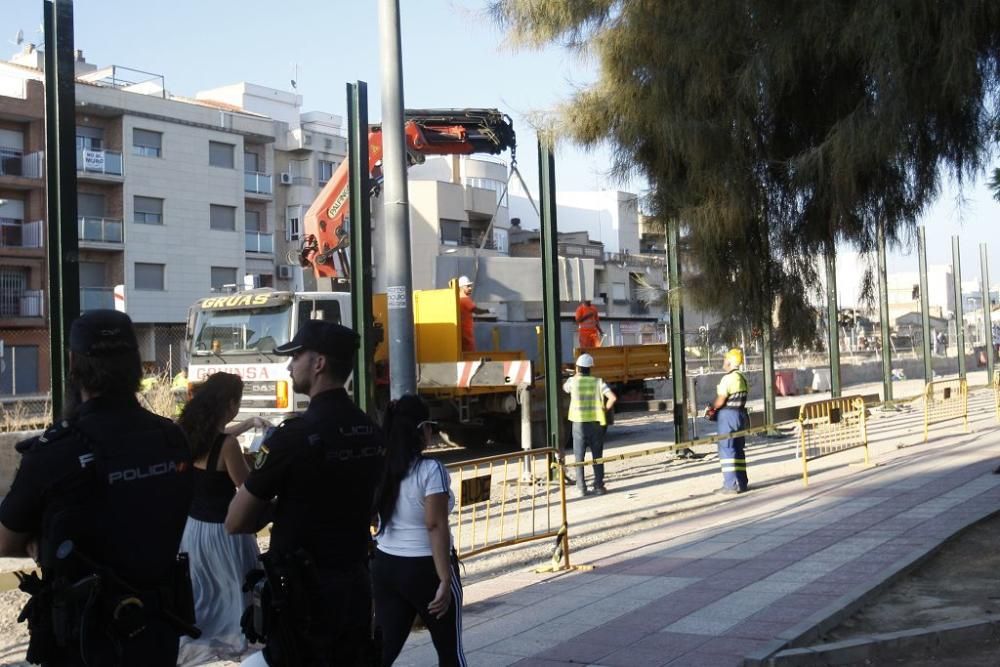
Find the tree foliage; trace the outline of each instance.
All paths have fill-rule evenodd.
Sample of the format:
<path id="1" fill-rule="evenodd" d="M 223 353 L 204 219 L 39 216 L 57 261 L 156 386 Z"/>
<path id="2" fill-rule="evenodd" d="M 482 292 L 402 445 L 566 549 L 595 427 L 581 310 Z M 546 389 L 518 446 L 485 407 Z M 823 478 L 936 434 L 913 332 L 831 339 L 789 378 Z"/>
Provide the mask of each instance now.
<path id="1" fill-rule="evenodd" d="M 817 256 L 844 241 L 865 253 L 874 249 L 880 223 L 890 244 L 911 241 L 918 216 L 937 195 L 942 178 L 948 173 L 960 183 L 982 172 L 997 125 L 1000 3 L 995 0 L 811 0 L 807 2 L 788 0 L 494 0 L 491 11 L 519 47 L 537 47 L 555 42 L 588 53 L 599 63 L 599 78 L 564 102 L 557 115 L 560 134 L 589 146 L 608 141 L 614 153 L 614 173 L 644 175 L 652 187 L 647 200 L 655 216 L 682 220 L 696 272 L 684 286 L 696 304 L 755 326 L 771 315 L 774 301 L 780 312 L 777 342 L 810 344 L 815 340 L 817 319 L 808 299 L 819 283 Z"/>

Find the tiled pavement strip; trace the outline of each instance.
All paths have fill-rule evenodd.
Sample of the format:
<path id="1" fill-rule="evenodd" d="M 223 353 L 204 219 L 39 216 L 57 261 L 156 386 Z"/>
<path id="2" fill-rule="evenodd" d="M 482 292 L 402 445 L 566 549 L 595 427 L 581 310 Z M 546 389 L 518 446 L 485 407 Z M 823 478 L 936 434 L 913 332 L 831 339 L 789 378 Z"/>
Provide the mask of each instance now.
<path id="1" fill-rule="evenodd" d="M 464 642 L 470 665 L 552 666 L 574 664 L 633 667 L 648 665 L 743 666 L 746 654 L 767 654 L 843 607 L 914 558 L 932 550 L 957 531 L 1000 508 L 1000 477 L 990 473 L 1000 453 L 1000 437 L 992 407 L 992 392 L 980 391 L 970 396 L 970 435 L 943 425 L 934 430 L 930 444 L 897 449 L 892 441 L 872 452 L 878 468 L 814 475 L 807 490 L 797 481 L 770 486 L 690 514 L 667 524 L 574 552 L 573 562 L 596 565 L 593 571 L 540 575 L 528 569 L 470 584 L 466 589 Z M 922 414 L 918 411 L 870 423 L 870 438 L 915 444 L 911 422 L 908 439 L 900 437 L 899 419 L 919 422 Z M 397 665 L 421 666 L 437 664 L 426 632 L 414 633 Z"/>

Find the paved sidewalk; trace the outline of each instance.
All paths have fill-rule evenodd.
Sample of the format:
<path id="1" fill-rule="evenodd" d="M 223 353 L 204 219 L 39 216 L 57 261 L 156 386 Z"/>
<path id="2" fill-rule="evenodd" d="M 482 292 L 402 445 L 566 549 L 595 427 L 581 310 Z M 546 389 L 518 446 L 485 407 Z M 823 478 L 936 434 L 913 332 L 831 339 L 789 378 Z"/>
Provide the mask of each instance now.
<path id="1" fill-rule="evenodd" d="M 572 553 L 574 563 L 596 565 L 595 570 L 552 575 L 525 570 L 473 583 L 466 588 L 464 642 L 470 665 L 554 666 L 572 664 L 639 667 L 646 665 L 737 666 L 772 653 L 842 612 L 902 568 L 930 552 L 958 530 L 1000 509 L 1000 477 L 990 474 L 1000 454 L 1000 431 L 996 427 L 991 392 L 980 392 L 970 397 L 970 434 L 960 434 L 959 421 L 933 429 L 931 443 L 877 451 L 875 469 L 841 468 L 813 477 L 807 490 L 798 480 L 781 483 L 689 513 L 669 523 Z M 435 665 L 437 660 L 426 632 L 414 633 L 396 665 Z M 904 418 L 911 433 L 922 416 L 916 411 Z M 900 431 L 900 424 L 887 422 L 871 427 Z"/>

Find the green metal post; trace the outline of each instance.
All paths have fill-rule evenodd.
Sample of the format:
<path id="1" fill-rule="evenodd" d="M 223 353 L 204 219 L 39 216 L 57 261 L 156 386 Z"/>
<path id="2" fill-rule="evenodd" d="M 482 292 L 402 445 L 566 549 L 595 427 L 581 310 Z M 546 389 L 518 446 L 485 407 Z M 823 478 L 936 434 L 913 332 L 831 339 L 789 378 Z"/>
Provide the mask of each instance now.
<path id="1" fill-rule="evenodd" d="M 374 356 L 375 342 L 373 333 L 370 181 L 369 169 L 367 84 L 361 81 L 347 85 L 349 184 L 351 276 L 352 282 L 351 298 L 354 329 L 360 336 L 360 345 L 355 359 L 354 380 L 354 400 L 363 411 L 374 417 L 377 410 L 374 392 Z"/>
<path id="2" fill-rule="evenodd" d="M 667 243 L 669 280 L 668 291 L 671 338 L 671 373 L 674 399 L 673 408 L 674 439 L 677 444 L 688 440 L 688 426 L 686 418 L 686 371 L 683 330 L 683 316 L 680 255 L 679 250 L 679 221 L 674 218 L 667 222 Z M 690 400 L 697 400 L 694 396 Z"/>
<path id="3" fill-rule="evenodd" d="M 65 393 L 68 356 L 67 347 L 71 322 L 80 315 L 79 266 L 75 132 L 75 68 L 72 0 L 46 0 L 44 4 L 46 136 L 46 156 L 48 291 L 48 307 L 50 331 L 50 364 L 53 419 L 58 420 L 62 412 Z"/>
<path id="4" fill-rule="evenodd" d="M 932 338 L 930 322 L 928 284 L 926 248 L 926 230 L 925 226 L 920 226 L 918 238 L 918 252 L 919 268 L 922 335 L 923 339 L 924 371 L 925 384 L 933 381 L 933 366 L 932 347 L 935 342 Z"/>
<path id="5" fill-rule="evenodd" d="M 838 297 L 836 277 L 836 251 L 834 242 L 830 240 L 825 255 L 827 303 L 828 337 L 829 361 L 830 372 L 831 392 L 831 398 L 837 398 L 841 396 L 841 372 L 839 348 L 840 343 Z"/>
<path id="6" fill-rule="evenodd" d="M 769 230 L 761 223 L 761 231 L 766 273 L 762 288 L 765 292 L 764 298 L 765 310 L 761 321 L 762 335 L 762 362 L 764 398 L 764 416 L 766 424 L 773 424 L 775 419 L 776 403 L 774 380 L 775 374 L 773 348 L 773 335 L 772 314 L 774 303 L 773 299 L 771 259 L 769 237 Z M 775 431 L 769 431 L 768 435 L 773 435 Z"/>
<path id="7" fill-rule="evenodd" d="M 891 405 L 893 401 L 893 396 L 891 360 L 891 347 L 886 260 L 886 244 L 884 224 L 884 220 L 879 220 L 877 236 L 877 253 L 880 305 L 880 329 L 883 376 L 884 401 Z"/>
<path id="8" fill-rule="evenodd" d="M 546 406 L 547 445 L 561 451 L 564 441 L 564 428 L 560 405 L 562 377 L 561 373 L 562 357 L 560 303 L 558 265 L 555 166 L 553 148 L 541 137 L 538 146 L 541 219 L 540 239 L 542 267 L 544 363 Z"/>
<path id="9" fill-rule="evenodd" d="M 989 282 L 989 274 L 987 252 L 987 244 L 981 242 L 980 247 L 980 255 L 982 290 L 985 350 L 987 362 L 987 382 L 992 384 L 994 371 L 994 351 L 992 331 L 991 306 Z"/>
<path id="10" fill-rule="evenodd" d="M 953 271 L 955 307 L 956 337 L 958 359 L 958 370 L 960 379 L 965 379 L 967 374 L 965 352 L 964 310 L 962 301 L 960 243 L 958 236 L 952 236 Z"/>

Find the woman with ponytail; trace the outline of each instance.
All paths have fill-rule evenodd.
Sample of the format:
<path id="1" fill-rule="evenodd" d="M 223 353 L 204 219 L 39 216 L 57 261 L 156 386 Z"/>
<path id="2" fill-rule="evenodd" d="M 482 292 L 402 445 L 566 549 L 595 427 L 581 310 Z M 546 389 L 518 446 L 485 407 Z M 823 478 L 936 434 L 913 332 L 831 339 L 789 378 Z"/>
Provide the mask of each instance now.
<path id="1" fill-rule="evenodd" d="M 376 625 L 382 632 L 382 666 L 392 665 L 404 645 L 416 615 L 420 617 L 430 632 L 441 667 L 466 666 L 461 636 L 462 589 L 447 516 L 455 504 L 448 473 L 441 462 L 423 456 L 424 449 L 431 440 L 436 424 L 429 420 L 429 410 L 418 396 L 406 395 L 389 404 L 383 422 L 387 445 L 384 474 L 376 493 L 374 511 L 378 519 L 377 545 L 372 572 Z"/>

